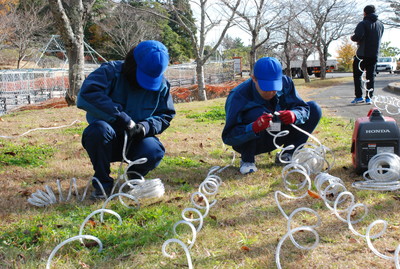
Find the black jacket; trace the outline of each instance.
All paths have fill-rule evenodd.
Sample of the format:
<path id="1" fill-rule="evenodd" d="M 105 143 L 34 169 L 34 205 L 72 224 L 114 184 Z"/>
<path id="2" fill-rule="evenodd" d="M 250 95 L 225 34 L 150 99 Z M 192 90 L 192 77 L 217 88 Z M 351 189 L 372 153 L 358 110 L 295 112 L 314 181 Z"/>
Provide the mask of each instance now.
<path id="1" fill-rule="evenodd" d="M 384 27 L 381 21 L 378 20 L 378 16 L 374 13 L 365 16 L 363 21 L 359 22 L 355 29 L 354 34 L 351 38 L 352 41 L 357 42 L 358 47 L 356 53 L 358 57 L 363 58 L 367 57 L 376 58 L 378 57 L 381 40 L 382 35 L 384 31 Z"/>

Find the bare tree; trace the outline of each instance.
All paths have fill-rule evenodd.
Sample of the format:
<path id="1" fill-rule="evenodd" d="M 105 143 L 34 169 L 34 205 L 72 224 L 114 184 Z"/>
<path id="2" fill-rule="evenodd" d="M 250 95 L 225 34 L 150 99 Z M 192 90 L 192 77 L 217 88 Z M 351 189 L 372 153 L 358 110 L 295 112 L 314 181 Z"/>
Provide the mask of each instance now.
<path id="1" fill-rule="evenodd" d="M 349 26 L 352 26 L 350 22 L 354 21 L 355 0 L 309 0 L 307 3 L 307 7 L 306 12 L 309 16 L 314 24 L 316 37 L 316 47 L 319 55 L 321 71 L 321 79 L 326 79 L 326 63 L 328 56 L 329 45 L 334 41 L 350 33 Z"/>
<path id="2" fill-rule="evenodd" d="M 187 32 L 190 36 L 195 46 L 196 75 L 197 77 L 199 100 L 207 100 L 205 88 L 204 71 L 204 66 L 207 61 L 215 52 L 220 45 L 225 36 L 227 30 L 231 27 L 233 19 L 234 19 L 236 10 L 242 0 L 232 0 L 231 4 L 232 8 L 231 12 L 225 17 L 226 19 L 223 29 L 214 45 L 211 49 L 205 52 L 206 40 L 207 34 L 215 27 L 220 25 L 224 21 L 222 17 L 223 11 L 214 3 L 209 4 L 209 0 L 193 0 L 192 5 L 193 13 L 197 13 L 199 17 L 198 24 L 193 25 L 192 23 L 185 19 L 185 17 L 180 15 L 179 7 L 174 6 L 174 0 L 169 0 L 171 11 L 175 13 L 176 17 L 176 22 L 180 24 Z"/>
<path id="3" fill-rule="evenodd" d="M 306 14 L 301 14 L 304 15 L 297 18 L 296 17 L 294 30 L 292 33 L 294 45 L 301 51 L 302 59 L 301 69 L 306 83 L 310 82 L 310 80 L 307 69 L 308 69 L 307 62 L 310 55 L 315 51 L 315 47 L 317 36 L 315 32 L 316 30 L 313 24 L 305 18 L 303 16 Z"/>
<path id="4" fill-rule="evenodd" d="M 14 7 L 5 20 L 8 21 L 8 25 L 12 30 L 8 37 L 8 40 L 17 51 L 17 69 L 21 68 L 21 61 L 26 57 L 33 53 L 32 49 L 36 41 L 43 39 L 44 30 L 49 24 L 48 14 L 40 14 L 44 8 L 44 4 L 39 1 L 21 1 L 18 7 Z"/>
<path id="5" fill-rule="evenodd" d="M 291 68 L 291 61 L 298 59 L 299 47 L 294 44 L 298 43 L 295 38 L 296 36 L 294 32 L 299 29 L 296 27 L 297 21 L 297 17 L 304 9 L 304 7 L 299 9 L 297 1 L 292 0 L 288 0 L 284 2 L 285 8 L 280 16 L 280 20 L 288 22 L 278 30 L 281 33 L 282 37 L 281 36 L 282 41 L 280 44 L 283 48 L 283 52 L 284 56 L 282 60 L 286 64 L 285 72 L 287 76 L 291 77 L 293 76 Z"/>
<path id="6" fill-rule="evenodd" d="M 233 5 L 230 1 L 226 0 L 221 0 L 229 9 L 233 11 L 236 9 L 236 14 L 240 18 L 235 20 L 236 25 L 251 36 L 250 63 L 250 69 L 252 70 L 256 61 L 257 56 L 256 54 L 258 49 L 262 46 L 271 38 L 271 34 L 275 32 L 288 22 L 280 19 L 280 16 L 285 7 L 281 1 L 251 0 L 243 0 L 238 8 Z"/>
<path id="7" fill-rule="evenodd" d="M 66 94 L 66 100 L 69 105 L 75 105 L 77 94 L 84 80 L 84 26 L 92 9 L 92 7 L 96 0 L 48 0 L 54 19 L 55 24 L 61 35 L 67 54 L 69 66 L 69 82 L 70 86 L 68 91 Z"/>
<path id="8" fill-rule="evenodd" d="M 133 8 L 128 4 L 121 3 L 113 8 L 104 11 L 108 17 L 103 18 L 99 21 L 97 23 L 107 35 L 109 35 L 112 41 L 112 42 L 106 46 L 122 57 L 125 57 L 126 53 L 132 48 L 132 46 L 137 44 L 141 41 L 148 39 L 153 39 L 161 34 L 161 29 L 157 23 L 160 21 L 160 17 L 155 16 L 148 12 L 143 12 L 143 10 Z"/>

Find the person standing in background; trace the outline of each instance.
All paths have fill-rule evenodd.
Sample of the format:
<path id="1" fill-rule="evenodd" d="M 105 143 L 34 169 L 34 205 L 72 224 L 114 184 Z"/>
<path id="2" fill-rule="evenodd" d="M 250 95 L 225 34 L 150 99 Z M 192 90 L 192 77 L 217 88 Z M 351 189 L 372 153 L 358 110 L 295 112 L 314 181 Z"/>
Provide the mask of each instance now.
<path id="1" fill-rule="evenodd" d="M 351 41 L 357 42 L 357 49 L 353 64 L 353 75 L 355 91 L 355 97 L 351 104 L 364 103 L 362 88 L 362 76 L 364 69 L 366 72 L 366 76 L 367 82 L 366 86 L 368 91 L 365 94 L 365 101 L 367 104 L 371 104 L 371 99 L 373 95 L 374 85 L 374 81 L 376 74 L 376 65 L 378 58 L 382 35 L 384 31 L 384 27 L 381 21 L 378 20 L 378 16 L 375 14 L 376 10 L 374 5 L 367 5 L 364 9 L 364 17 L 362 21 L 357 24 L 354 33 L 351 37 Z"/>

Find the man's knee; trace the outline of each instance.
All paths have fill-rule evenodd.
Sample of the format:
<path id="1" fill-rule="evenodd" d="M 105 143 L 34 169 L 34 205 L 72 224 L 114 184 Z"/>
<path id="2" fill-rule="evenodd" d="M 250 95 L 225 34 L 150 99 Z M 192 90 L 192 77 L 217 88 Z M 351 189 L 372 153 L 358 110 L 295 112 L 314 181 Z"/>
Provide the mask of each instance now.
<path id="1" fill-rule="evenodd" d="M 309 105 L 310 109 L 310 119 L 311 117 L 319 120 L 322 116 L 322 110 L 320 106 L 314 101 L 310 101 L 306 103 Z"/>
<path id="2" fill-rule="evenodd" d="M 93 144 L 102 143 L 106 140 L 110 140 L 114 138 L 116 134 L 114 130 L 107 122 L 103 121 L 96 121 L 84 129 L 82 136 L 82 143 L 85 147 L 85 144 L 89 143 Z"/>

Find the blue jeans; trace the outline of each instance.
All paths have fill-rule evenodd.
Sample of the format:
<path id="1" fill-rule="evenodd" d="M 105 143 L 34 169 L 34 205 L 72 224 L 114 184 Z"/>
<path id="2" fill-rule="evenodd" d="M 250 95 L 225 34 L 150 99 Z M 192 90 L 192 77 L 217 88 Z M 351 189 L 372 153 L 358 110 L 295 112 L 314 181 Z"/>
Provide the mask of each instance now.
<path id="1" fill-rule="evenodd" d="M 117 131 L 107 122 L 99 120 L 89 125 L 84 131 L 82 137 L 82 144 L 89 156 L 94 170 L 94 175 L 100 182 L 105 189 L 112 189 L 114 179 L 110 176 L 110 164 L 113 162 L 123 161 L 122 153 L 124 144 L 124 131 Z M 128 144 L 129 148 L 126 149 L 126 156 L 129 161 L 134 161 L 140 158 L 147 158 L 147 162 L 143 164 L 131 166 L 130 171 L 135 171 L 144 176 L 150 171 L 157 167 L 164 156 L 165 152 L 165 149 L 161 142 L 155 137 L 146 137 L 139 141 L 132 141 L 132 143 Z M 96 180 L 91 183 L 96 189 L 98 188 Z"/>
<path id="2" fill-rule="evenodd" d="M 241 158 L 243 162 L 255 162 L 255 156 L 259 154 L 264 153 L 270 152 L 276 149 L 276 148 L 273 142 L 273 137 L 265 131 L 259 132 L 259 137 L 253 140 L 247 142 L 243 144 L 237 146 L 233 146 L 233 149 L 241 154 Z M 288 130 L 289 134 L 285 136 L 276 139 L 277 145 L 283 145 L 283 147 L 290 145 L 294 145 L 296 148 L 302 144 L 306 143 L 308 139 L 308 136 L 294 128 L 290 125 L 282 125 L 282 130 Z M 307 102 L 310 108 L 310 116 L 308 120 L 303 124 L 296 126 L 311 134 L 318 124 L 321 117 L 322 113 L 320 106 L 314 101 Z M 247 113 L 247 117 L 251 117 L 250 121 L 254 121 L 265 111 L 261 108 L 256 108 Z M 285 151 L 291 153 L 295 150 L 294 149 L 293 150 Z"/>

